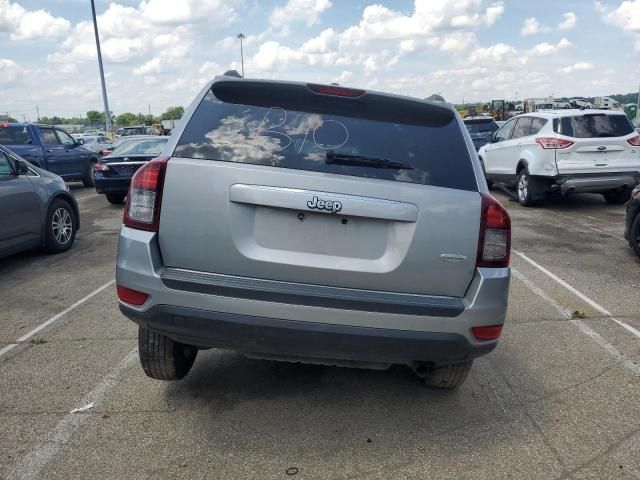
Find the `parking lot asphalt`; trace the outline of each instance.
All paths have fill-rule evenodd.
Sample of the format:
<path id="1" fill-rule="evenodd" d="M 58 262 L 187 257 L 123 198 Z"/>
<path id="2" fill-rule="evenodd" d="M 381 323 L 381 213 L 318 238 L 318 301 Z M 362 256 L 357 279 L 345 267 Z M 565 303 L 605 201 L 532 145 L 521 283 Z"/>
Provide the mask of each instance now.
<path id="1" fill-rule="evenodd" d="M 407 368 L 395 367 L 387 371 L 371 371 L 249 360 L 235 353 L 213 350 L 201 352 L 191 373 L 181 382 L 163 383 L 146 378 L 137 361 L 137 328 L 119 313 L 113 281 L 117 237 L 123 207 L 112 206 L 90 189 L 73 188 L 81 208 L 82 226 L 73 249 L 56 257 L 30 252 L 0 260 L 0 478 L 274 478 L 382 478 L 491 479 L 495 478 L 640 479 L 640 265 L 623 238 L 624 207 L 607 205 L 600 196 L 584 195 L 553 199 L 540 208 L 525 209 L 496 192 L 511 213 L 513 226 L 513 276 L 507 325 L 497 350 L 476 362 L 468 381 L 455 392 L 426 389 Z"/>

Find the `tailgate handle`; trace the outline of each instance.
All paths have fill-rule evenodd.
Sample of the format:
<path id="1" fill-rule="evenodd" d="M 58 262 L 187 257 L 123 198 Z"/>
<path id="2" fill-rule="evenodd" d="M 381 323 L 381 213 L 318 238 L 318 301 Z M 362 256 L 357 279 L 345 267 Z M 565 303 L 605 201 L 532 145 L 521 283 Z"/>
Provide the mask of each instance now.
<path id="1" fill-rule="evenodd" d="M 299 189 L 254 185 L 232 184 L 229 191 L 229 198 L 231 202 L 289 209 L 297 211 L 306 211 L 345 216 L 352 216 L 408 222 L 417 222 L 418 208 L 415 204 L 370 197 Z"/>

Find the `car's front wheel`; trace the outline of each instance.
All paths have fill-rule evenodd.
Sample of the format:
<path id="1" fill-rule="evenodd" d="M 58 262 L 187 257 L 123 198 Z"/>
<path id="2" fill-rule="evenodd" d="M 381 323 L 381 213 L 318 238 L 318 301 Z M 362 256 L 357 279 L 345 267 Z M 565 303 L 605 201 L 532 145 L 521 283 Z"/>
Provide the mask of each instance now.
<path id="1" fill-rule="evenodd" d="M 109 203 L 114 204 L 122 204 L 125 198 L 125 194 L 106 194 L 106 198 Z"/>
<path id="2" fill-rule="evenodd" d="M 451 389 L 456 388 L 463 384 L 467 378 L 473 364 L 473 359 L 465 362 L 441 365 L 431 370 L 423 376 L 423 378 L 427 386 L 436 388 L 447 389 Z"/>
<path id="3" fill-rule="evenodd" d="M 68 250 L 73 244 L 77 230 L 77 222 L 74 211 L 67 201 L 60 199 L 56 199 L 51 204 L 48 211 L 46 229 L 45 250 L 49 253 L 59 253 Z"/>
<path id="4" fill-rule="evenodd" d="M 138 336 L 139 356 L 142 367 L 147 376 L 155 379 L 169 381 L 182 379 L 191 369 L 194 363 L 197 353 L 197 348 L 177 342 L 166 336 L 144 327 L 140 326 Z"/>
<path id="5" fill-rule="evenodd" d="M 630 198 L 631 193 L 632 189 L 625 188 L 624 189 L 611 191 L 604 193 L 603 195 L 607 203 L 615 205 L 625 204 Z"/>

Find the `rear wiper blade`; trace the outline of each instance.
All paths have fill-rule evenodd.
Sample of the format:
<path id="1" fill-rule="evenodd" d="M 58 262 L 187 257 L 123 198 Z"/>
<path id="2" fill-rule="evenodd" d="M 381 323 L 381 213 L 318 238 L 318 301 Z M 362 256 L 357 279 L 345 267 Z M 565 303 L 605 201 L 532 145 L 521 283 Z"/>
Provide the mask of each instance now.
<path id="1" fill-rule="evenodd" d="M 405 169 L 412 169 L 415 168 L 407 163 L 397 162 L 384 158 L 371 157 L 362 155 L 356 155 L 341 153 L 336 153 L 330 150 L 326 154 L 326 163 L 329 164 L 365 166 L 376 168 Z"/>

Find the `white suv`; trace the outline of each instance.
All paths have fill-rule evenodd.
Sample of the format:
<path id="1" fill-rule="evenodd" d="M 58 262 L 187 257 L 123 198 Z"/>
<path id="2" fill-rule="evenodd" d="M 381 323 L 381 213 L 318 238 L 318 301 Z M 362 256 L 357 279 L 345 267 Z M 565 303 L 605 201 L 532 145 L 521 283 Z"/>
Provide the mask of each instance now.
<path id="1" fill-rule="evenodd" d="M 481 148 L 478 153 L 489 185 L 496 182 L 516 187 L 517 199 L 523 206 L 530 206 L 546 197 L 548 193 L 558 192 L 564 195 L 577 192 L 602 193 L 608 203 L 619 204 L 627 202 L 631 191 L 640 181 L 640 135 L 634 129 L 628 118 L 621 112 L 601 110 L 570 110 L 542 111 L 520 115 L 511 119 L 496 132 L 491 142 Z"/>

